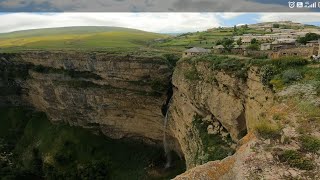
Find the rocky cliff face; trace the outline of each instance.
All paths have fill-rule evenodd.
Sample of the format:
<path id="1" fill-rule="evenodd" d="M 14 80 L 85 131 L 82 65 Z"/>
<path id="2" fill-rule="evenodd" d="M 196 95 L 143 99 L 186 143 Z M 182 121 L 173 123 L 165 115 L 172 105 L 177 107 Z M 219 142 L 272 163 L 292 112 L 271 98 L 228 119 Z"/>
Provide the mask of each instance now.
<path id="1" fill-rule="evenodd" d="M 187 61 L 180 61 L 175 70 L 173 76 L 173 83 L 174 87 L 173 100 L 170 109 L 171 118 L 169 121 L 171 131 L 178 140 L 186 160 L 187 167 L 191 168 L 208 161 L 223 158 L 223 156 L 218 156 L 210 158 L 207 153 L 208 149 L 217 147 L 210 147 L 210 141 L 218 141 L 213 136 L 220 137 L 223 141 L 215 146 L 221 146 L 225 148 L 223 152 L 230 150 L 230 148 L 235 148 L 235 143 L 246 134 L 248 130 L 252 129 L 257 121 L 262 118 L 265 111 L 272 104 L 273 100 L 272 92 L 266 89 L 261 82 L 256 68 L 252 68 L 248 70 L 248 77 L 244 80 L 237 77 L 234 74 L 222 71 L 213 70 L 208 62 L 201 61 L 194 64 Z M 196 125 L 198 116 L 203 120 L 200 123 L 203 127 Z M 207 137 L 203 137 L 204 132 L 212 136 Z M 231 151 L 225 156 L 230 155 Z M 230 136 L 232 140 L 228 139 Z M 216 148 L 213 152 L 218 150 Z"/>
<path id="2" fill-rule="evenodd" d="M 172 70 L 165 59 L 157 57 L 140 57 L 109 54 L 105 53 L 69 52 L 26 52 L 17 54 L 1 54 L 1 73 L 0 88 L 5 89 L 12 88 L 16 91 L 1 93 L 3 97 L 0 104 L 22 104 L 31 106 L 40 111 L 45 112 L 52 122 L 59 122 L 63 121 L 75 126 L 79 126 L 101 131 L 106 135 L 113 138 L 133 138 L 142 140 L 149 143 L 162 145 L 164 112 L 163 111 L 170 101 L 167 131 L 167 139 L 171 149 L 181 153 L 185 158 L 188 170 L 192 168 L 210 161 L 222 159 L 233 154 L 237 148 L 237 142 L 251 130 L 259 120 L 264 118 L 266 110 L 273 104 L 273 93 L 261 84 L 258 70 L 252 66 L 246 73 L 246 78 L 241 78 L 230 72 L 211 68 L 210 62 L 202 61 L 192 63 L 188 61 L 180 60 L 175 69 L 172 77 L 173 95 L 166 95 L 171 81 Z"/>
<path id="3" fill-rule="evenodd" d="M 24 67 L 24 77 L 21 81 L 16 78 L 14 82 L 20 82 L 20 88 L 23 89 L 21 94 L 21 99 L 38 110 L 45 112 L 50 119 L 54 122 L 64 121 L 72 125 L 101 130 L 106 135 L 113 138 L 123 138 L 127 137 L 132 138 L 142 139 L 147 142 L 152 143 L 161 144 L 163 133 L 163 115 L 161 111 L 162 106 L 165 105 L 167 99 L 166 94 L 172 71 L 169 67 L 167 61 L 163 59 L 155 57 L 137 57 L 116 55 L 112 55 L 104 53 L 85 53 L 71 52 L 67 53 L 57 52 L 28 52 L 24 53 L 14 54 L 9 55 L 3 53 L 1 63 L 9 62 L 16 67 L 20 66 Z M 12 71 L 3 69 L 3 73 Z M 4 80 L 2 84 L 8 84 Z"/>

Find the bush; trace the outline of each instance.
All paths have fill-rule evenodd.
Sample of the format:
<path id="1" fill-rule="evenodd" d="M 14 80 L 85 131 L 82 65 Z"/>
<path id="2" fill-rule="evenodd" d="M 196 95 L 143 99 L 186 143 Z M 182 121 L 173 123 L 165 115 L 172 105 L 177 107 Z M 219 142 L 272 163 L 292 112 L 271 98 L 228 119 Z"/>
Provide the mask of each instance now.
<path id="1" fill-rule="evenodd" d="M 271 64 L 269 64 L 262 66 L 262 67 L 260 71 L 262 84 L 263 83 L 266 86 L 270 86 L 270 82 L 271 80 L 278 71 L 276 67 L 277 66 L 275 66 Z"/>
<path id="2" fill-rule="evenodd" d="M 290 70 L 286 70 L 283 74 L 282 77 L 284 82 L 287 83 L 289 83 L 293 81 L 297 81 L 302 79 L 303 78 L 302 74 L 298 71 L 294 69 L 288 69 Z"/>
<path id="3" fill-rule="evenodd" d="M 265 139 L 269 139 L 269 138 L 271 139 L 280 138 L 281 134 L 280 136 L 280 128 L 276 125 L 274 125 L 270 123 L 263 121 L 265 122 L 262 122 L 256 126 L 256 130 L 259 135 L 263 138 Z"/>
<path id="4" fill-rule="evenodd" d="M 281 79 L 275 78 L 277 79 L 272 79 L 270 82 L 270 86 L 271 84 L 273 88 L 279 90 L 283 89 L 285 86 L 285 84 L 282 79 Z"/>
<path id="5" fill-rule="evenodd" d="M 308 41 L 317 40 L 320 38 L 320 35 L 319 35 L 315 33 L 308 33 L 303 37 L 298 38 L 298 39 L 297 41 L 302 44 L 306 44 Z"/>
<path id="6" fill-rule="evenodd" d="M 234 47 L 233 42 L 234 44 L 234 40 L 230 38 L 223 38 L 221 42 L 222 45 L 226 51 L 230 52 L 233 47 Z"/>
<path id="7" fill-rule="evenodd" d="M 175 67 L 177 62 L 181 57 L 175 54 L 164 54 L 163 56 L 166 58 L 170 67 L 173 68 Z"/>
<path id="8" fill-rule="evenodd" d="M 301 154 L 301 153 L 294 150 L 286 150 L 279 155 L 279 160 L 286 163 L 291 167 L 300 169 L 305 170 L 312 170 L 314 167 L 314 165 L 310 159 L 308 159 Z"/>
<path id="9" fill-rule="evenodd" d="M 312 152 L 318 152 L 320 149 L 320 139 L 317 138 L 312 136 L 306 135 L 301 137 L 300 136 L 300 141 L 302 145 L 302 148 L 307 151 Z"/>
<path id="10" fill-rule="evenodd" d="M 202 143 L 204 154 L 198 154 L 198 155 L 195 160 L 196 162 L 200 161 L 202 163 L 200 164 L 205 163 L 209 161 L 219 160 L 223 159 L 229 155 L 234 153 L 234 150 L 230 148 L 220 135 L 208 134 L 207 130 L 207 126 L 211 124 L 209 122 L 205 122 L 203 121 L 201 116 L 197 115 L 196 114 L 193 118 L 193 123 L 192 121 L 193 126 L 198 132 Z M 231 138 L 229 135 L 227 139 L 228 142 L 232 142 Z"/>
<path id="11" fill-rule="evenodd" d="M 278 24 L 273 24 L 273 28 L 279 28 L 281 26 Z"/>
<path id="12" fill-rule="evenodd" d="M 260 49 L 259 44 L 255 43 L 256 44 L 250 44 L 247 48 L 247 49 L 252 50 L 256 50 L 256 51 Z"/>
<path id="13" fill-rule="evenodd" d="M 298 57 L 283 57 L 275 60 L 273 60 L 270 62 L 278 68 L 287 69 L 289 67 L 294 67 L 303 66 L 308 64 L 308 60 Z"/>
<path id="14" fill-rule="evenodd" d="M 184 73 L 185 78 L 192 81 L 200 80 L 200 77 L 198 72 L 194 64 L 193 64 L 191 69 Z"/>

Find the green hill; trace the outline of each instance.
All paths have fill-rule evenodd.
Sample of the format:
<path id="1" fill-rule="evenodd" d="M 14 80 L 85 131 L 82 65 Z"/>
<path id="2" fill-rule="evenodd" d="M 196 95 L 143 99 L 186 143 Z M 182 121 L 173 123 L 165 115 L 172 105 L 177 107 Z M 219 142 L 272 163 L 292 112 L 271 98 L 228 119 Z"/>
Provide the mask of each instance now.
<path id="1" fill-rule="evenodd" d="M 154 40 L 160 38 L 165 38 L 169 36 L 167 35 L 159 34 L 132 29 L 115 27 L 72 27 L 52 28 L 29 30 L 19 31 L 8 33 L 4 33 L 0 34 L 0 48 L 9 49 L 71 49 L 97 49 L 120 48 L 127 48 L 144 47 Z"/>

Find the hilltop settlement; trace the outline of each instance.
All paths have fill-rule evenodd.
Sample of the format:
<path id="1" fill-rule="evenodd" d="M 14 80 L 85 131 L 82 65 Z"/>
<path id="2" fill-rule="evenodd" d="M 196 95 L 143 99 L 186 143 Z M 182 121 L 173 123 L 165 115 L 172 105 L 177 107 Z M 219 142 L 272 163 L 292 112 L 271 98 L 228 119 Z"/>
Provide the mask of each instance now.
<path id="1" fill-rule="evenodd" d="M 232 30 L 232 36 L 227 36 L 223 38 L 216 40 L 212 47 L 195 47 L 189 48 L 183 52 L 183 57 L 188 57 L 211 53 L 218 54 L 231 54 L 254 57 L 275 59 L 288 56 L 295 56 L 313 59 L 314 60 L 320 60 L 320 54 L 319 46 L 320 42 L 320 31 L 319 27 L 286 21 L 280 22 L 273 22 L 248 25 L 234 26 Z M 220 27 L 207 30 L 208 33 L 213 32 L 227 32 L 232 28 L 222 28 Z M 209 42 L 205 41 L 206 45 Z M 246 33 L 251 32 L 253 33 Z"/>

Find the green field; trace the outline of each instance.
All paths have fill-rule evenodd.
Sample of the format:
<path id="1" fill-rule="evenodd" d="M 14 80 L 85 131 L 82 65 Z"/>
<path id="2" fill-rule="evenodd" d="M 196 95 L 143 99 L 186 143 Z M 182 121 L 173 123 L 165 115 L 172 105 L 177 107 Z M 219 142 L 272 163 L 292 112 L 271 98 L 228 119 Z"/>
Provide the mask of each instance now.
<path id="1" fill-rule="evenodd" d="M 217 41 L 227 37 L 231 38 L 234 34 L 234 29 L 232 28 L 217 28 L 210 30 L 201 32 L 187 33 L 179 35 L 178 36 L 165 39 L 163 42 L 153 44 L 153 47 L 174 49 L 183 50 L 187 48 L 196 47 L 211 48 L 216 45 Z M 256 34 L 264 34 L 267 32 L 263 31 L 259 31 L 254 29 L 249 28 L 243 29 L 245 28 L 238 28 L 238 33 L 241 34 L 253 33 Z"/>
<path id="2" fill-rule="evenodd" d="M 19 31 L 10 33 L 6 33 L 0 34 L 0 48 L 5 49 L 15 49 L 19 50 L 36 49 L 97 49 L 120 48 L 131 48 L 146 47 L 156 39 L 163 38 L 167 38 L 168 35 L 159 34 L 132 29 L 112 27 L 65 27 L 63 28 L 54 28 L 42 29 Z"/>

